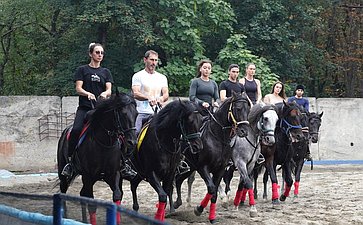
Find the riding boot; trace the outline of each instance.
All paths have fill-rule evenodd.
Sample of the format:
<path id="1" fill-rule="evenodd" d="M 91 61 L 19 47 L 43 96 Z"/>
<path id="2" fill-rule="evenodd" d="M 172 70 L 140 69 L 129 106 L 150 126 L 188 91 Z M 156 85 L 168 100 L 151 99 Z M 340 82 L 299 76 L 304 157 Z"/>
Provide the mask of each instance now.
<path id="1" fill-rule="evenodd" d="M 130 163 L 129 159 L 125 159 L 127 160 L 124 160 L 124 165 L 121 170 L 121 174 L 123 178 L 128 180 L 132 180 L 136 177 L 137 173 L 135 170 L 133 170 L 130 164 L 131 162 Z"/>
<path id="2" fill-rule="evenodd" d="M 265 158 L 264 157 L 260 152 L 258 159 L 257 160 L 257 164 L 263 164 L 261 163 L 265 162 Z"/>

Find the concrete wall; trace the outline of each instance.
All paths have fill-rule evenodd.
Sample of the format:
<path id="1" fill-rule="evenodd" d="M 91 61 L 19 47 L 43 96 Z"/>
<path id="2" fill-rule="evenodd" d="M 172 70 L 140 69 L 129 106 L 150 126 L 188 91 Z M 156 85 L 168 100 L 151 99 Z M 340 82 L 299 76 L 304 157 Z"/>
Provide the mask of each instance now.
<path id="1" fill-rule="evenodd" d="M 71 123 L 73 118 L 71 114 L 74 113 L 78 104 L 78 97 L 30 96 L 0 96 L 0 169 L 15 171 L 35 170 L 39 171 L 46 170 L 52 170 L 56 168 L 56 155 L 58 138 L 61 131 L 67 123 Z M 310 111 L 319 112 L 324 112 L 320 135 L 320 141 L 316 144 L 312 144 L 312 155 L 315 160 L 363 160 L 363 148 L 362 131 L 363 117 L 361 116 L 363 112 L 363 99 L 357 99 L 309 98 L 310 104 Z M 44 127 L 39 129 L 40 123 L 39 119 L 49 114 L 48 118 L 50 126 L 48 131 L 44 132 Z M 64 121 L 67 116 L 69 121 Z M 62 121 L 60 115 L 64 115 Z M 58 128 L 53 124 L 58 124 Z M 45 120 L 41 120 L 43 124 Z"/>

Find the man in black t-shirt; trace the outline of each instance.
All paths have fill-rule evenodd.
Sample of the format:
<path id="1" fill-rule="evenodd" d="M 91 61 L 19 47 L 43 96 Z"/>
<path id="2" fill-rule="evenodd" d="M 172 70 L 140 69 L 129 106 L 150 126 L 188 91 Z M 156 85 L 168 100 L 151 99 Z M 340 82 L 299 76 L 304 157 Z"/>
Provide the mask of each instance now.
<path id="1" fill-rule="evenodd" d="M 231 64 L 228 69 L 228 74 L 229 76 L 227 80 L 221 82 L 219 88 L 220 95 L 220 99 L 222 102 L 227 98 L 232 96 L 232 91 L 236 92 L 237 93 L 241 93 L 245 91 L 244 86 L 240 83 L 239 83 L 237 79 L 239 74 L 239 66 L 236 64 Z"/>

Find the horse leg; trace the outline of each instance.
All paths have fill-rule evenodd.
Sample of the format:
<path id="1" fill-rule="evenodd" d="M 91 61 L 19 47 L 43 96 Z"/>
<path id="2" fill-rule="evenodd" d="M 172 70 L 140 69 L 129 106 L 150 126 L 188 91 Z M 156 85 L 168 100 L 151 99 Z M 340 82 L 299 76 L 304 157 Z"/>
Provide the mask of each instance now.
<path id="1" fill-rule="evenodd" d="M 117 173 L 112 176 L 108 176 L 104 179 L 111 189 L 113 193 L 113 201 L 117 206 L 121 205 L 121 201 L 123 196 L 123 192 L 121 188 L 119 187 L 122 187 L 122 182 L 120 182 L 120 173 L 118 169 L 116 172 Z M 117 212 L 116 219 L 117 224 L 120 224 L 121 220 L 121 216 L 120 212 Z"/>
<path id="2" fill-rule="evenodd" d="M 209 172 L 206 166 L 203 166 L 202 168 L 198 170 L 199 173 L 202 178 L 207 186 L 207 191 L 208 191 L 204 198 L 201 202 L 199 206 L 197 206 L 194 210 L 195 215 L 200 216 L 203 211 L 206 207 L 213 196 L 214 195 L 216 195 L 217 189 L 213 182 L 213 181 Z"/>
<path id="3" fill-rule="evenodd" d="M 194 172 L 190 172 L 175 176 L 175 185 L 177 194 L 177 198 L 175 202 L 173 204 L 174 209 L 175 209 L 179 208 L 182 204 L 181 189 L 182 184 L 187 177 L 188 179 L 188 195 L 190 194 L 191 196 L 191 190 L 192 184 L 195 178 L 195 170 Z M 191 199 L 187 197 L 187 201 Z M 190 202 L 188 204 L 188 206 L 190 206 Z"/>
<path id="4" fill-rule="evenodd" d="M 266 169 L 264 176 L 264 194 L 263 198 L 266 199 L 267 199 L 267 186 L 268 176 L 269 174 L 272 185 L 272 204 L 275 206 L 279 204 L 279 199 L 278 201 L 279 196 L 278 187 L 278 182 L 275 169 L 272 161 L 267 161 L 265 165 Z"/>
<path id="5" fill-rule="evenodd" d="M 188 186 L 188 194 L 186 200 L 188 204 L 188 206 L 191 206 L 191 197 L 192 185 L 195 180 L 195 176 L 196 172 L 195 170 L 188 178 L 187 182 Z"/>
<path id="6" fill-rule="evenodd" d="M 231 190 L 230 188 L 230 184 L 233 178 L 233 174 L 236 168 L 234 165 L 231 166 L 227 169 L 229 170 L 226 170 L 223 177 L 223 181 L 224 181 L 226 186 L 225 187 L 225 193 L 227 197 L 227 200 Z"/>
<path id="7" fill-rule="evenodd" d="M 217 188 L 215 188 L 214 189 L 215 193 L 214 194 L 210 200 L 211 201 L 209 213 L 209 220 L 211 224 L 214 224 L 216 221 L 216 208 L 217 204 L 216 204 L 218 197 L 218 195 Z M 213 174 L 213 179 L 212 177 L 213 183 L 216 187 L 218 187 L 219 186 L 223 176 L 224 172 L 224 170 L 221 170 L 223 171 L 216 173 L 218 174 Z"/>
<path id="8" fill-rule="evenodd" d="M 142 180 L 141 180 L 140 176 L 136 176 L 133 180 L 130 181 L 130 188 L 132 193 L 133 203 L 133 209 L 134 211 L 138 211 L 139 209 L 139 207 L 137 195 L 137 188 L 139 184 Z"/>
<path id="9" fill-rule="evenodd" d="M 300 177 L 302 170 L 304 162 L 304 159 L 300 159 L 297 163 L 297 166 L 295 170 L 295 174 L 294 191 L 294 198 L 297 198 L 299 193 L 299 189 Z"/>
<path id="10" fill-rule="evenodd" d="M 285 162 L 285 164 L 283 166 L 283 173 L 284 177 L 285 185 L 284 193 L 280 196 L 280 201 L 285 201 L 286 199 L 289 195 L 293 182 L 291 174 L 291 171 L 290 162 Z"/>
<path id="11" fill-rule="evenodd" d="M 83 186 L 80 192 L 80 196 L 91 198 L 94 198 L 93 191 L 93 185 L 97 182 L 89 178 L 90 177 L 86 175 L 82 175 L 82 180 Z M 90 222 L 92 225 L 96 225 L 97 221 L 96 220 L 96 212 L 97 206 L 93 205 L 88 205 L 88 209 L 90 218 Z M 87 220 L 85 216 L 85 207 L 82 203 L 82 216 L 83 222 L 87 222 Z"/>
<path id="12" fill-rule="evenodd" d="M 158 194 L 159 201 L 157 205 L 157 210 L 154 217 L 155 219 L 163 222 L 165 218 L 165 209 L 167 201 L 167 194 L 166 192 L 161 185 L 160 182 L 159 178 L 157 176 L 154 171 L 153 171 L 149 177 L 149 182 L 150 184 Z"/>
<path id="13" fill-rule="evenodd" d="M 257 184 L 258 178 L 258 171 L 255 167 L 253 171 L 254 185 L 254 195 L 255 199 L 258 199 L 258 191 L 257 186 L 258 182 Z"/>

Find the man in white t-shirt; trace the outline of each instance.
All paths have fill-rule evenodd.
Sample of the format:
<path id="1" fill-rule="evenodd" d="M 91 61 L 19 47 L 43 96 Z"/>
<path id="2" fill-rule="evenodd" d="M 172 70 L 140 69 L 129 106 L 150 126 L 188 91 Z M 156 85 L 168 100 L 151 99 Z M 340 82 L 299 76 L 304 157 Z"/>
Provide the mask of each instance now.
<path id="1" fill-rule="evenodd" d="M 158 53 L 152 50 L 148 50 L 144 56 L 144 60 L 145 68 L 142 70 L 134 74 L 132 78 L 132 89 L 135 99 L 136 99 L 138 115 L 135 123 L 137 136 L 142 128 L 142 125 L 150 116 L 154 114 L 154 109 L 158 104 L 162 104 L 168 100 L 169 96 L 168 86 L 168 82 L 166 76 L 162 74 L 155 71 L 158 63 Z"/>

